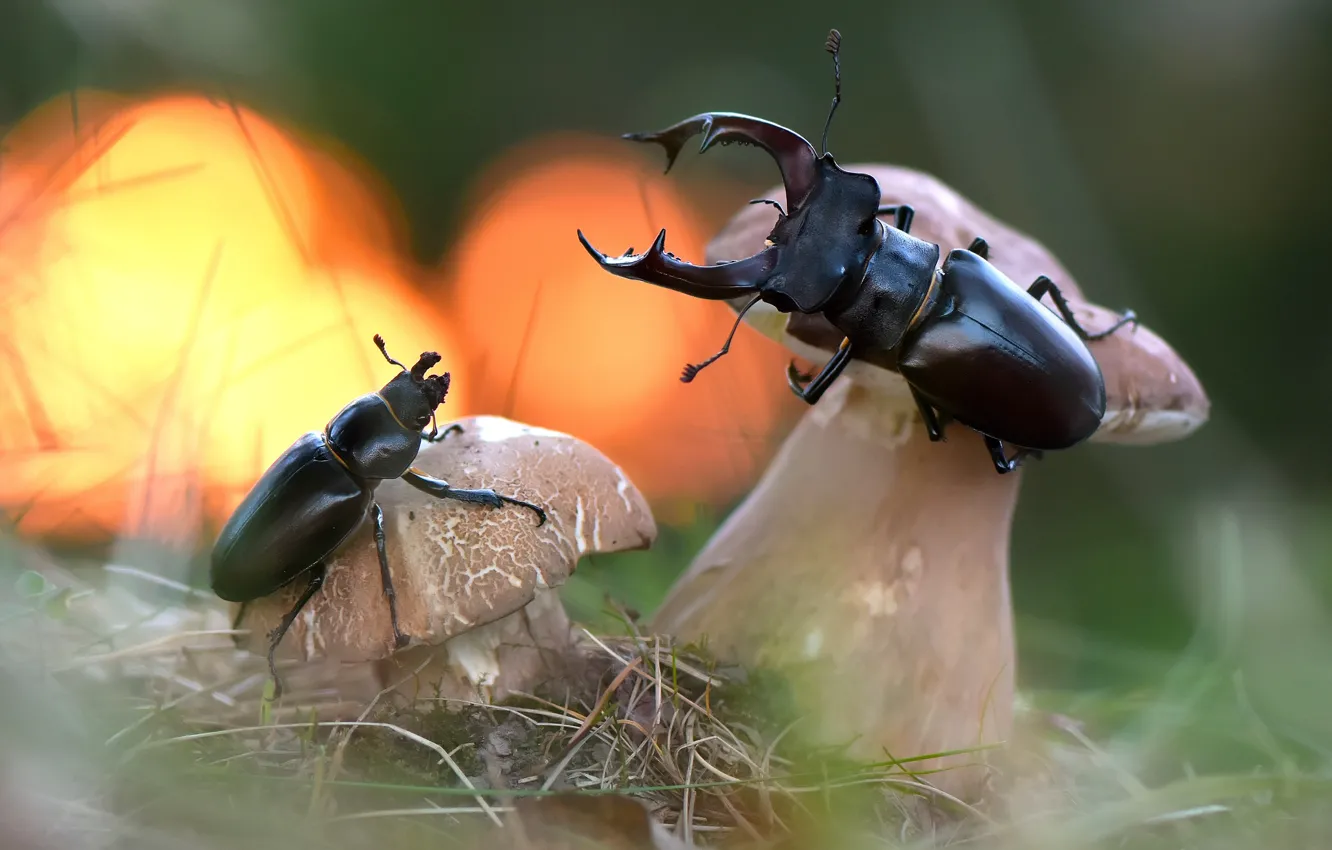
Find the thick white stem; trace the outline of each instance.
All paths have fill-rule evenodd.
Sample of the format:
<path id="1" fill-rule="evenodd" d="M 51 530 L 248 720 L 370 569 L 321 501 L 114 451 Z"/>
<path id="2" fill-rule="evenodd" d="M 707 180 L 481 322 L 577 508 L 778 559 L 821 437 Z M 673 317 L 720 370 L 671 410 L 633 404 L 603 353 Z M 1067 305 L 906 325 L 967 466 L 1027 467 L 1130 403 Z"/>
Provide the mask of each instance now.
<path id="1" fill-rule="evenodd" d="M 1008 568 L 1009 535 L 1021 473 L 997 474 L 978 434 L 954 424 L 945 443 L 931 443 L 915 412 L 896 399 L 841 381 L 796 427 L 756 488 L 721 528 L 674 587 L 653 623 L 655 629 L 687 639 L 706 638 L 711 651 L 742 663 L 783 669 L 792 679 L 805 720 L 799 731 L 828 744 L 852 742 L 850 753 L 867 759 L 903 758 L 1003 741 L 1011 730 L 1015 664 Z M 987 770 L 962 766 L 927 778 L 949 792 L 976 797 Z M 984 753 L 909 765 L 922 770 L 981 762 Z"/>
<path id="2" fill-rule="evenodd" d="M 500 701 L 516 693 L 530 693 L 571 677 L 578 668 L 571 625 L 555 589 L 539 589 L 533 601 L 516 612 L 451 639 L 438 646 L 419 646 L 406 649 L 376 663 L 376 675 L 381 687 L 395 686 L 398 693 L 411 697 L 465 700 Z"/>

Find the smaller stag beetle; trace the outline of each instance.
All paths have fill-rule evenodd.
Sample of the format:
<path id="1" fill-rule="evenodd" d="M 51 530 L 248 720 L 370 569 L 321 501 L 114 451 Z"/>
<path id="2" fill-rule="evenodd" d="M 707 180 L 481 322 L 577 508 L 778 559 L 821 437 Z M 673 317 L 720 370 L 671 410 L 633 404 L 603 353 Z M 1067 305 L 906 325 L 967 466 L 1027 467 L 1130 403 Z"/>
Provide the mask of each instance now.
<path id="1" fill-rule="evenodd" d="M 779 215 L 762 251 L 743 260 L 700 266 L 682 261 L 664 250 L 664 228 L 646 253 L 609 258 L 595 249 L 580 230 L 577 237 L 604 270 L 707 300 L 728 300 L 751 293 L 721 349 L 703 362 L 686 366 L 680 380 L 687 382 L 726 353 L 745 313 L 761 300 L 783 312 L 820 313 L 844 335 L 837 353 L 812 377 L 788 366 L 788 385 L 805 402 L 814 405 L 854 357 L 901 374 L 908 384 L 932 442 L 944 439 L 944 426 L 954 420 L 980 433 L 999 474 L 1014 470 L 1024 457 L 1070 447 L 1093 435 L 1105 413 L 1104 377 L 1084 342 L 1103 338 L 1137 319 L 1129 310 L 1111 327 L 1095 335 L 1083 330 L 1054 281 L 1042 275 L 1024 291 L 990 263 L 988 243 L 978 235 L 967 249 L 951 250 L 938 269 L 941 246 L 909 235 L 915 211 L 908 205 L 883 205 L 880 187 L 871 175 L 842 170 L 827 149 L 827 131 L 840 100 L 840 33 L 831 30 L 826 46 L 834 62 L 835 93 L 824 128 L 822 156 L 800 134 L 766 120 L 735 113 L 701 113 L 656 133 L 629 133 L 624 138 L 664 146 L 669 171 L 688 139 L 702 132 L 701 154 L 716 144 L 742 143 L 762 147 L 776 160 L 782 175 L 789 210 L 769 198 L 749 202 L 775 205 Z M 1059 316 L 1038 303 L 1048 291 Z M 893 215 L 894 227 L 885 227 L 879 215 Z M 1019 448 L 1009 459 L 1004 442 Z"/>
<path id="2" fill-rule="evenodd" d="M 277 647 L 297 616 L 325 581 L 326 561 L 361 525 L 368 516 L 372 516 L 383 590 L 386 595 L 396 647 L 403 647 L 408 639 L 399 629 L 395 594 L 388 563 L 383 512 L 373 494 L 380 481 L 399 478 L 428 495 L 500 508 L 506 503 L 525 507 L 537 513 L 539 527 L 547 518 L 545 511 L 536 505 L 483 489 L 459 489 L 413 468 L 422 441 L 435 442 L 462 428 L 455 424 L 439 433 L 434 411 L 443 402 L 450 385 L 450 374 L 425 376 L 442 358 L 437 352 L 423 352 L 411 370 L 390 356 L 380 334 L 373 339 L 386 361 L 403 370 L 377 392 L 358 397 L 336 414 L 322 432 L 309 432 L 297 440 L 266 470 L 223 527 L 212 551 L 210 579 L 213 590 L 223 600 L 243 603 L 235 621 L 239 623 L 249 602 L 273 593 L 306 573 L 309 581 L 302 595 L 269 636 L 268 664 L 275 681 L 275 697 L 282 692 L 273 657 Z M 428 423 L 432 431 L 421 433 Z"/>

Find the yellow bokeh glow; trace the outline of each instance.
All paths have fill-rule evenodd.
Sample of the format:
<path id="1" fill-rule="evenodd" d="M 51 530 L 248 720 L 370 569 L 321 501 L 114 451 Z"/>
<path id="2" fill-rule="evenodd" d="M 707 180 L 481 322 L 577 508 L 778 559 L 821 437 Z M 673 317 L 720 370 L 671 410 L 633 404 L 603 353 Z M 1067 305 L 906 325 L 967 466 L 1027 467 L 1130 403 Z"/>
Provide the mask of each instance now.
<path id="1" fill-rule="evenodd" d="M 457 370 L 457 352 L 439 310 L 415 293 L 406 265 L 389 250 L 394 227 L 390 205 L 353 168 L 252 113 L 196 97 L 169 97 L 114 110 L 80 137 L 72 162 L 56 163 L 29 147 L 56 147 L 42 132 L 14 132 L 0 162 L 0 223 L 0 334 L 7 340 L 0 352 L 0 507 L 19 517 L 21 531 L 77 538 L 132 535 L 184 542 L 197 535 L 201 522 L 220 523 L 261 471 L 303 431 L 319 429 L 346 402 L 385 383 L 394 372 L 370 342 L 380 332 L 397 358 L 411 363 L 422 350 L 438 350 L 445 359 L 440 368 Z M 456 380 L 441 416 L 466 413 L 467 381 Z M 73 178 L 50 179 L 56 168 Z"/>
<path id="2" fill-rule="evenodd" d="M 680 383 L 681 367 L 713 354 L 726 338 L 736 314 L 724 303 L 704 301 L 602 271 L 575 236 L 580 228 L 595 247 L 611 255 L 645 250 L 664 226 L 667 250 L 694 263 L 702 262 L 707 238 L 698 219 L 656 160 L 650 162 L 581 137 L 539 138 L 497 159 L 481 180 L 461 238 L 453 250 L 443 287 L 451 293 L 459 335 L 468 341 L 469 375 L 476 375 L 473 399 L 479 410 L 510 415 L 586 439 L 622 466 L 650 498 L 727 499 L 753 481 L 768 450 L 768 439 L 783 408 L 795 406 L 782 376 L 789 354 L 747 326 L 741 328 L 728 354 L 689 384 Z"/>

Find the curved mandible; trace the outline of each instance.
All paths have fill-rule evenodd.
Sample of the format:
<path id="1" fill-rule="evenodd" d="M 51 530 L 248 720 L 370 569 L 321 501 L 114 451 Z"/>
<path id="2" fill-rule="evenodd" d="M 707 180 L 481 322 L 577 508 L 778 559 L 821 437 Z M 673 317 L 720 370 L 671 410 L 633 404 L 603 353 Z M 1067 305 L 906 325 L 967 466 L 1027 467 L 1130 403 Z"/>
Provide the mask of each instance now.
<path id="1" fill-rule="evenodd" d="M 744 260 L 703 266 L 687 263 L 665 252 L 664 245 L 666 230 L 662 229 L 650 249 L 642 254 L 610 258 L 595 249 L 579 229 L 578 236 L 581 243 L 603 269 L 618 276 L 635 279 L 706 300 L 727 300 L 742 294 L 759 291 L 777 263 L 774 249 L 769 248 Z"/>
<path id="2" fill-rule="evenodd" d="M 697 115 L 657 132 L 623 134 L 625 139 L 659 144 L 666 149 L 668 159 L 666 171 L 670 170 L 687 140 L 700 133 L 706 134 L 698 152 L 703 153 L 716 142 L 751 144 L 764 148 L 776 161 L 782 174 L 787 197 L 787 208 L 794 210 L 803 202 L 815 184 L 817 156 L 811 144 L 796 132 L 766 120 L 738 113 L 712 112 Z"/>

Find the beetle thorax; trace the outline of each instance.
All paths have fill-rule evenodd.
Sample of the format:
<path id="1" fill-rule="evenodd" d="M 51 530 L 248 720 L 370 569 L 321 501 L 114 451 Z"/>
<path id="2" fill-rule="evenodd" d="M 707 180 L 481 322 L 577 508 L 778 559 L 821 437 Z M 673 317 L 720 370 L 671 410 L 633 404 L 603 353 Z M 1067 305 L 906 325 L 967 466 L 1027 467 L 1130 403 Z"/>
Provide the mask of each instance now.
<path id="1" fill-rule="evenodd" d="M 347 406 L 332 419 L 325 430 L 325 437 L 329 447 L 353 475 L 364 480 L 399 478 L 414 462 L 421 444 L 421 430 L 401 421 L 381 392 L 360 397 Z"/>
<path id="2" fill-rule="evenodd" d="M 940 250 L 937 245 L 915 238 L 896 229 L 881 225 L 882 239 L 869 259 L 858 285 L 848 289 L 825 308 L 824 315 L 855 344 L 862 357 L 890 368 L 893 358 L 888 355 L 896 349 L 909 329 L 923 313 L 925 303 L 933 289 Z"/>

